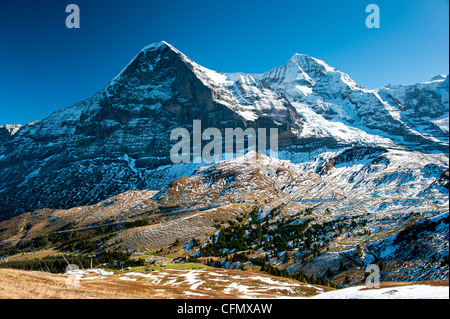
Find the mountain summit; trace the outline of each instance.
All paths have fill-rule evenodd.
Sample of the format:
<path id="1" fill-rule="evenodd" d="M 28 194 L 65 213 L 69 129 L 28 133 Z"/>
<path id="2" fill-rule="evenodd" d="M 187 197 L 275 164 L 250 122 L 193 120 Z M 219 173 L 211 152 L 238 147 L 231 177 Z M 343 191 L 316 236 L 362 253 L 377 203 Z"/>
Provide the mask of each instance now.
<path id="1" fill-rule="evenodd" d="M 0 219 L 40 208 L 63 208 L 95 203 L 130 189 L 163 189 L 171 181 L 184 175 L 190 176 L 200 164 L 173 164 L 168 153 L 175 142 L 170 140 L 170 132 L 176 127 L 192 128 L 193 120 L 201 120 L 203 128 L 214 127 L 222 131 L 226 128 L 279 128 L 280 159 L 296 163 L 312 161 L 320 154 L 350 148 L 370 150 L 389 149 L 423 154 L 442 153 L 448 155 L 448 135 L 449 89 L 448 76 L 437 77 L 430 81 L 407 86 L 401 85 L 372 90 L 358 86 L 348 75 L 309 55 L 295 54 L 286 64 L 262 74 L 224 73 L 210 70 L 199 65 L 168 43 L 160 42 L 145 47 L 100 91 L 90 98 L 55 112 L 46 118 L 23 126 L 0 126 Z"/>

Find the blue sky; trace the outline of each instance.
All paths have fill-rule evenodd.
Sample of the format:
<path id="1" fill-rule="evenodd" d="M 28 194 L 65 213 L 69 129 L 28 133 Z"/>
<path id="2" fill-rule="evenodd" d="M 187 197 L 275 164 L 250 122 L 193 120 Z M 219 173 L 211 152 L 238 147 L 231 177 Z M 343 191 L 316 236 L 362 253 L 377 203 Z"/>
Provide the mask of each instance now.
<path id="1" fill-rule="evenodd" d="M 295 53 L 306 53 L 322 60 L 348 74 L 359 84 L 371 88 L 400 83 L 409 84 L 428 80 L 438 74 L 449 74 L 449 0 L 381 0 L 303 1 L 229 0 L 225 1 L 207 0 L 126 1 L 112 0 L 43 0 L 39 1 L 0 0 L 0 124 L 24 123 L 44 118 L 54 111 L 69 106 L 100 91 L 116 73 L 121 70 L 134 55 L 146 45 L 163 40 L 169 42 L 199 64 L 218 71 L 261 73 L 283 64 Z M 381 15 L 381 29 L 369 29 L 365 27 L 366 6 L 371 3 L 378 4 Z M 81 10 L 81 29 L 66 29 L 66 5 L 76 3 Z"/>

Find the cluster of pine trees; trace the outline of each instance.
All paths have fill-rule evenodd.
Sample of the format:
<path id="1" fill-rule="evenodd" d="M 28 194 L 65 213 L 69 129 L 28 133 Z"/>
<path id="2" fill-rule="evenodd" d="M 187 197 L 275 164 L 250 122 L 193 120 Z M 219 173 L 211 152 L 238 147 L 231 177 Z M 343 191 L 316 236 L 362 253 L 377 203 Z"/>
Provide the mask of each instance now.
<path id="1" fill-rule="evenodd" d="M 32 259 L 20 261 L 9 261 L 4 263 L 0 263 L 0 268 L 7 268 L 58 273 L 64 273 L 68 265 L 67 262 L 76 265 L 81 269 L 90 268 L 91 259 L 85 255 L 67 255 L 63 256 L 59 255 L 60 256 L 51 256 L 40 259 Z M 95 256 L 92 260 L 93 268 L 104 264 L 108 264 L 108 268 L 113 269 L 119 269 L 131 266 L 145 266 L 145 259 L 130 259 L 131 254 L 115 251 L 111 252 L 103 252 Z"/>
<path id="2" fill-rule="evenodd" d="M 2 249 L 0 252 L 3 255 L 11 256 L 19 253 L 40 250 L 50 247 L 55 247 L 63 251 L 75 252 L 76 251 L 91 252 L 96 250 L 109 239 L 113 236 L 113 233 L 120 229 L 135 227 L 148 224 L 148 220 L 143 220 L 127 223 L 124 225 L 110 225 L 94 229 L 84 230 L 80 231 L 62 232 L 60 231 L 66 231 L 67 226 L 60 229 L 56 232 L 48 235 L 44 235 L 33 238 L 29 240 L 21 241 L 16 245 L 14 246 Z"/>
<path id="3" fill-rule="evenodd" d="M 209 242 L 199 249 L 197 257 L 210 257 L 215 256 L 225 258 L 226 261 L 238 262 L 242 263 L 249 262 L 261 266 L 261 270 L 273 275 L 292 278 L 308 283 L 336 287 L 336 285 L 324 278 L 309 277 L 302 273 L 292 275 L 290 272 L 274 267 L 265 260 L 260 258 L 250 258 L 245 251 L 256 251 L 261 248 L 265 251 L 271 252 L 272 256 L 285 252 L 285 263 L 289 258 L 289 251 L 295 248 L 301 248 L 304 259 L 312 254 L 320 254 L 320 248 L 324 248 L 326 244 L 333 236 L 328 234 L 334 230 L 338 233 L 338 222 L 328 222 L 321 224 L 310 225 L 310 221 L 306 220 L 299 222 L 295 219 L 277 221 L 275 225 L 271 224 L 271 218 L 272 214 L 276 213 L 276 208 L 267 216 L 262 220 L 258 220 L 257 215 L 258 208 L 256 206 L 250 213 L 247 221 L 241 219 L 236 222 L 232 222 L 226 227 L 222 228 L 217 236 L 211 236 Z M 319 240 L 323 243 L 318 244 Z"/>
<path id="4" fill-rule="evenodd" d="M 325 248 L 330 241 L 341 234 L 346 229 L 355 228 L 360 225 L 355 222 L 350 223 L 347 216 L 340 220 L 336 220 L 325 222 L 321 224 L 310 224 L 309 218 L 300 222 L 295 218 L 278 220 L 275 224 L 271 223 L 271 214 L 268 215 L 261 221 L 257 219 L 257 207 L 251 211 L 248 222 L 241 220 L 237 222 L 231 222 L 228 227 L 222 228 L 217 236 L 211 236 L 209 242 L 200 249 L 198 257 L 206 257 L 213 256 L 226 257 L 229 251 L 243 251 L 251 249 L 256 250 L 270 251 L 274 255 L 295 249 L 299 249 L 302 253 L 302 259 L 319 254 L 321 249 Z M 305 211 L 301 213 L 306 215 L 311 212 Z"/>
<path id="5" fill-rule="evenodd" d="M 295 279 L 304 283 L 326 286 L 335 288 L 339 288 L 339 286 L 323 277 L 307 276 L 305 273 L 301 272 L 295 274 L 291 274 L 288 270 L 275 267 L 265 261 L 261 258 L 253 258 L 251 263 L 262 266 L 260 270 L 272 275 L 277 276 Z"/>
<path id="6" fill-rule="evenodd" d="M 0 263 L 0 268 L 8 268 L 25 270 L 36 271 L 48 272 L 53 273 L 64 273 L 68 265 L 65 259 L 61 256 L 53 256 L 49 257 L 45 257 L 41 259 L 32 259 L 20 261 L 9 261 L 5 263 Z M 81 256 L 66 256 L 67 261 L 71 264 L 77 265 L 81 269 L 90 267 L 90 261 L 87 257 Z"/>
<path id="7" fill-rule="evenodd" d="M 150 222 L 148 218 L 144 218 L 146 219 L 134 220 L 136 221 L 126 222 L 124 223 L 124 227 L 127 229 L 133 228 L 146 226 L 150 225 Z"/>

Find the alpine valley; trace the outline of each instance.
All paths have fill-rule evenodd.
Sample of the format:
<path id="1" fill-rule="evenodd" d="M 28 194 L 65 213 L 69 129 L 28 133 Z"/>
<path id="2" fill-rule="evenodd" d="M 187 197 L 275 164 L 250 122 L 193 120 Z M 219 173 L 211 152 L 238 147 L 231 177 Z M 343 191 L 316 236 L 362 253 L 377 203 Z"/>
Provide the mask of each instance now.
<path id="1" fill-rule="evenodd" d="M 20 263 L 14 256 L 45 251 L 78 255 L 126 252 L 137 261 L 146 257 L 145 264 L 154 257 L 178 265 L 192 260 L 220 268 L 254 270 L 330 287 L 358 285 L 365 282 L 365 268 L 370 264 L 378 264 L 382 281 L 404 281 L 449 280 L 449 230 L 449 75 L 439 75 L 426 82 L 409 85 L 392 85 L 372 90 L 358 85 L 346 74 L 320 60 L 304 54 L 295 54 L 286 64 L 262 74 L 222 73 L 202 67 L 165 41 L 144 47 L 100 92 L 92 97 L 27 125 L 0 125 L 0 255 L 10 255 L 10 262 Z M 192 132 L 194 120 L 200 120 L 203 128 L 218 128 L 223 134 L 227 128 L 278 128 L 278 159 L 254 150 L 211 164 L 190 162 L 175 164 L 170 159 L 171 148 L 177 141 L 169 139 L 173 129 L 182 127 Z"/>

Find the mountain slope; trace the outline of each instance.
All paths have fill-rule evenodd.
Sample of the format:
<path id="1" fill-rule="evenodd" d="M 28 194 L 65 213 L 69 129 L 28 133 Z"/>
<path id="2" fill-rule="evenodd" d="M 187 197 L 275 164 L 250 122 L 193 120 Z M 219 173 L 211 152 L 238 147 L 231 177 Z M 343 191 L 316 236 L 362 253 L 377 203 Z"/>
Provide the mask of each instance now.
<path id="1" fill-rule="evenodd" d="M 279 128 L 280 157 L 297 163 L 310 161 L 323 152 L 339 150 L 346 147 L 384 148 L 429 153 L 448 153 L 448 138 L 442 134 L 448 131 L 448 77 L 439 77 L 430 82 L 409 87 L 398 86 L 377 90 L 369 90 L 359 87 L 345 74 L 312 57 L 296 54 L 285 65 L 260 75 L 236 73 L 228 74 L 209 70 L 197 64 L 169 44 L 162 42 L 147 46 L 134 57 L 105 88 L 91 98 L 56 112 L 44 119 L 21 126 L 1 126 L 0 132 L 0 219 L 43 208 L 59 209 L 92 204 L 129 190 L 144 189 L 162 189 L 175 179 L 192 174 L 201 164 L 171 164 L 169 153 L 174 141 L 170 141 L 170 133 L 174 128 L 183 127 L 192 130 L 193 120 L 202 120 L 202 128 L 215 127 L 224 132 L 224 128 Z M 422 117 L 430 109 L 430 119 Z"/>
<path id="2" fill-rule="evenodd" d="M 44 235 L 64 233 L 68 236 L 55 237 L 51 244 L 67 248 L 66 239 L 92 242 L 81 246 L 103 250 L 148 252 L 174 250 L 183 257 L 215 257 L 215 266 L 234 268 L 251 266 L 251 259 L 262 258 L 267 263 L 295 274 L 304 273 L 308 276 L 324 277 L 344 285 L 358 284 L 364 281 L 364 268 L 369 264 L 383 262 L 382 280 L 409 281 L 448 278 L 448 266 L 445 261 L 448 256 L 448 181 L 445 177 L 448 170 L 448 159 L 445 155 L 359 147 L 324 153 L 311 162 L 294 163 L 251 152 L 246 155 L 199 168 L 192 176 L 176 179 L 161 191 L 130 191 L 91 206 L 77 207 L 66 210 L 39 210 L 21 215 L 0 223 L 0 239 L 5 240 L 18 240 L 19 247 L 29 248 L 31 243 Z M 232 256 L 246 253 L 248 260 L 243 262 L 229 261 Z M 146 219 L 150 223 L 133 225 L 127 228 L 127 223 Z M 114 223 L 118 227 L 110 229 L 103 227 Z"/>

